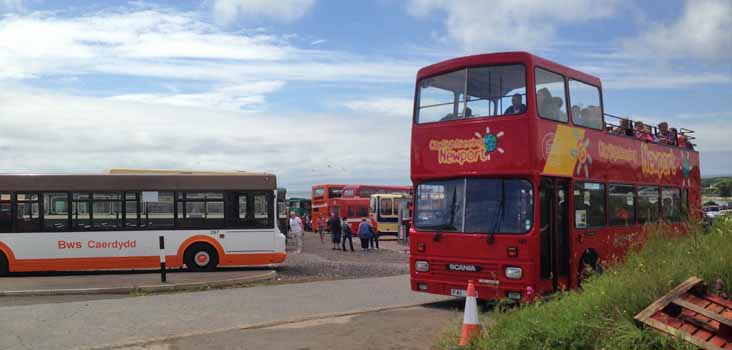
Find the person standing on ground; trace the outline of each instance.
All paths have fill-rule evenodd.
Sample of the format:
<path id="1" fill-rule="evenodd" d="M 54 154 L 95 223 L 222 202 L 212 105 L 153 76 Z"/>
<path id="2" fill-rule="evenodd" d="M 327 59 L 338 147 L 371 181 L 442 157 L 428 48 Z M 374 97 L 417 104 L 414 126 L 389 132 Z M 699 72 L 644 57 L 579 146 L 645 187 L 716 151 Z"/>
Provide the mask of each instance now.
<path id="1" fill-rule="evenodd" d="M 341 246 L 343 251 L 346 251 L 346 240 L 348 240 L 350 247 L 351 252 L 355 251 L 354 250 L 352 239 L 353 232 L 352 231 L 350 226 L 346 221 L 347 217 L 343 217 L 341 225 L 342 229 L 342 244 Z"/>
<path id="2" fill-rule="evenodd" d="M 371 226 L 367 221 L 366 218 L 363 218 L 361 223 L 359 224 L 358 233 L 361 245 L 363 251 L 368 251 L 369 243 L 371 239 L 373 234 L 373 230 Z"/>
<path id="3" fill-rule="evenodd" d="M 293 212 L 291 212 L 289 222 L 289 230 L 292 234 L 296 241 L 297 247 L 296 254 L 300 254 L 302 249 L 303 243 L 303 223 L 301 219 Z"/>
<path id="4" fill-rule="evenodd" d="M 328 226 L 331 233 L 331 237 L 333 245 L 332 250 L 336 250 L 340 244 L 341 236 L 341 222 L 339 217 L 333 212 L 328 221 Z"/>
<path id="5" fill-rule="evenodd" d="M 375 248 L 374 247 L 379 250 L 379 233 L 377 229 L 376 230 L 375 220 L 371 216 L 369 225 L 370 225 L 372 232 L 372 237 L 369 243 L 371 249 Z"/>
<path id="6" fill-rule="evenodd" d="M 318 231 L 318 233 L 320 238 L 321 244 L 324 244 L 325 227 L 326 223 L 324 218 L 321 216 L 320 215 L 317 221 Z"/>

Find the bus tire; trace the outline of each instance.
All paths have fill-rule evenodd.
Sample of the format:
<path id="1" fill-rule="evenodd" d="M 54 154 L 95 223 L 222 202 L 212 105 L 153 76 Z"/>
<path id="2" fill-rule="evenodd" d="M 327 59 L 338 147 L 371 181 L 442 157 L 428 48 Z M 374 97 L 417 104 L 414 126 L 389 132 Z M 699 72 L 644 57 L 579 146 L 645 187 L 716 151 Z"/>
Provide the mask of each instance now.
<path id="1" fill-rule="evenodd" d="M 592 275 L 599 275 L 603 273 L 603 270 L 600 261 L 599 255 L 594 251 L 588 249 L 583 255 L 580 260 L 578 271 L 578 283 L 580 284 Z"/>
<path id="2" fill-rule="evenodd" d="M 4 276 L 8 274 L 9 272 L 9 265 L 8 260 L 4 253 L 0 251 L 0 276 Z"/>
<path id="3" fill-rule="evenodd" d="M 207 243 L 195 243 L 187 248 L 184 254 L 184 261 L 189 271 L 211 271 L 215 270 L 219 262 L 219 258 L 215 248 Z"/>

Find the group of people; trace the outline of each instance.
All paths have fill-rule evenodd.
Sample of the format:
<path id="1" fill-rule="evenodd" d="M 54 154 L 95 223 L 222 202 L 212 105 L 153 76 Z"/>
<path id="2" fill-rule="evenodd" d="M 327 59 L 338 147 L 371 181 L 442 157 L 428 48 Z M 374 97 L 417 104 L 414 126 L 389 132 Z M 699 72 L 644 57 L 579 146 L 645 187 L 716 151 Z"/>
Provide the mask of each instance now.
<path id="1" fill-rule="evenodd" d="M 350 251 L 354 252 L 353 239 L 353 233 L 351 227 L 346 221 L 346 217 L 340 218 L 333 212 L 327 221 L 321 216 L 317 221 L 318 234 L 320 235 L 321 244 L 325 244 L 325 229 L 327 225 L 331 234 L 331 240 L 333 245 L 332 249 L 346 251 L 346 242 L 349 242 Z M 362 250 L 367 251 L 374 248 L 379 249 L 379 237 L 378 232 L 372 224 L 370 220 L 363 218 L 358 227 L 357 234 L 360 240 Z M 291 212 L 289 222 L 289 231 L 295 239 L 297 246 L 296 254 L 300 254 L 302 250 L 305 227 L 304 221 L 293 212 Z"/>
<path id="2" fill-rule="evenodd" d="M 653 131 L 651 126 L 640 121 L 635 121 L 631 128 L 631 120 L 627 119 L 620 119 L 620 124 L 616 127 L 608 126 L 608 131 L 614 134 L 632 137 L 648 142 L 678 146 L 682 148 L 693 149 L 693 145 L 683 133 L 679 133 L 676 128 L 670 128 L 667 122 L 658 123 L 657 132 Z"/>
<path id="3" fill-rule="evenodd" d="M 345 217 L 341 218 L 332 213 L 326 224 L 329 229 L 333 246 L 332 250 L 341 250 L 346 251 L 346 241 L 348 241 L 350 247 L 350 251 L 354 252 L 353 242 L 352 238 L 354 234 L 351 227 L 347 222 Z M 367 251 L 374 248 L 379 249 L 378 233 L 370 221 L 363 217 L 356 232 L 360 240 L 362 250 Z M 321 239 L 321 243 L 324 243 L 324 235 L 323 230 L 325 225 L 319 225 L 319 232 Z"/>

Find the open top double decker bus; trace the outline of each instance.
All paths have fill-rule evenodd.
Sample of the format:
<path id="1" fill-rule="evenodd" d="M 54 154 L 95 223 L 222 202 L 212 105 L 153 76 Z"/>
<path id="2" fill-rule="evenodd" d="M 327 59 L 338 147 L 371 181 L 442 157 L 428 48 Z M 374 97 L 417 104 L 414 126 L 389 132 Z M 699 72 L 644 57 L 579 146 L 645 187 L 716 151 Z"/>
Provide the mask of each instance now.
<path id="1" fill-rule="evenodd" d="M 327 220 L 331 212 L 330 205 L 330 199 L 342 197 L 342 190 L 347 185 L 337 184 L 324 184 L 322 185 L 316 185 L 312 187 L 312 213 L 311 217 L 313 230 L 318 231 L 318 221 L 321 217 Z"/>
<path id="2" fill-rule="evenodd" d="M 159 268 L 159 235 L 164 237 L 167 266 L 174 268 L 185 266 L 192 270 L 211 270 L 219 266 L 268 265 L 285 261 L 285 237 L 276 226 L 276 179 L 274 175 L 263 173 L 195 173 L 144 171 L 118 171 L 110 174 L 90 175 L 0 175 L 0 272 L 123 269 L 144 269 Z"/>
<path id="3" fill-rule="evenodd" d="M 542 294 L 577 286 L 585 266 L 600 270 L 602 262 L 622 258 L 631 244 L 643 240 L 644 225 L 666 221 L 680 229 L 690 212 L 696 219 L 701 208 L 699 155 L 693 148 L 689 130 L 685 130 L 674 139 L 626 118 L 612 125 L 615 118 L 604 113 L 601 80 L 595 77 L 525 52 L 509 52 L 457 58 L 422 68 L 417 75 L 411 143 L 411 178 L 415 187 L 413 225 L 410 231 L 410 256 L 411 288 L 416 291 L 463 297 L 468 280 L 474 280 L 480 299 L 526 299 L 528 293 Z"/>

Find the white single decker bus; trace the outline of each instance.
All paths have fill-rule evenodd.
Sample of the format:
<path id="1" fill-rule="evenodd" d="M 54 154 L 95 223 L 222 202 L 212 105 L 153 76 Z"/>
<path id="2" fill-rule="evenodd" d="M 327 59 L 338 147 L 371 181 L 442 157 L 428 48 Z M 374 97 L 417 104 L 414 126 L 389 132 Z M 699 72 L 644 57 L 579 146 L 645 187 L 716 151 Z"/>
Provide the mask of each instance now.
<path id="1" fill-rule="evenodd" d="M 212 270 L 219 266 L 244 266 L 277 264 L 285 261 L 285 237 L 276 226 L 276 178 L 273 174 L 241 172 L 231 173 L 128 171 L 113 171 L 108 174 L 86 175 L 52 174 L 0 175 L 0 272 L 55 271 L 119 269 L 158 269 L 160 260 L 159 236 L 164 236 L 166 265 L 173 268 L 184 267 L 196 271 Z"/>

